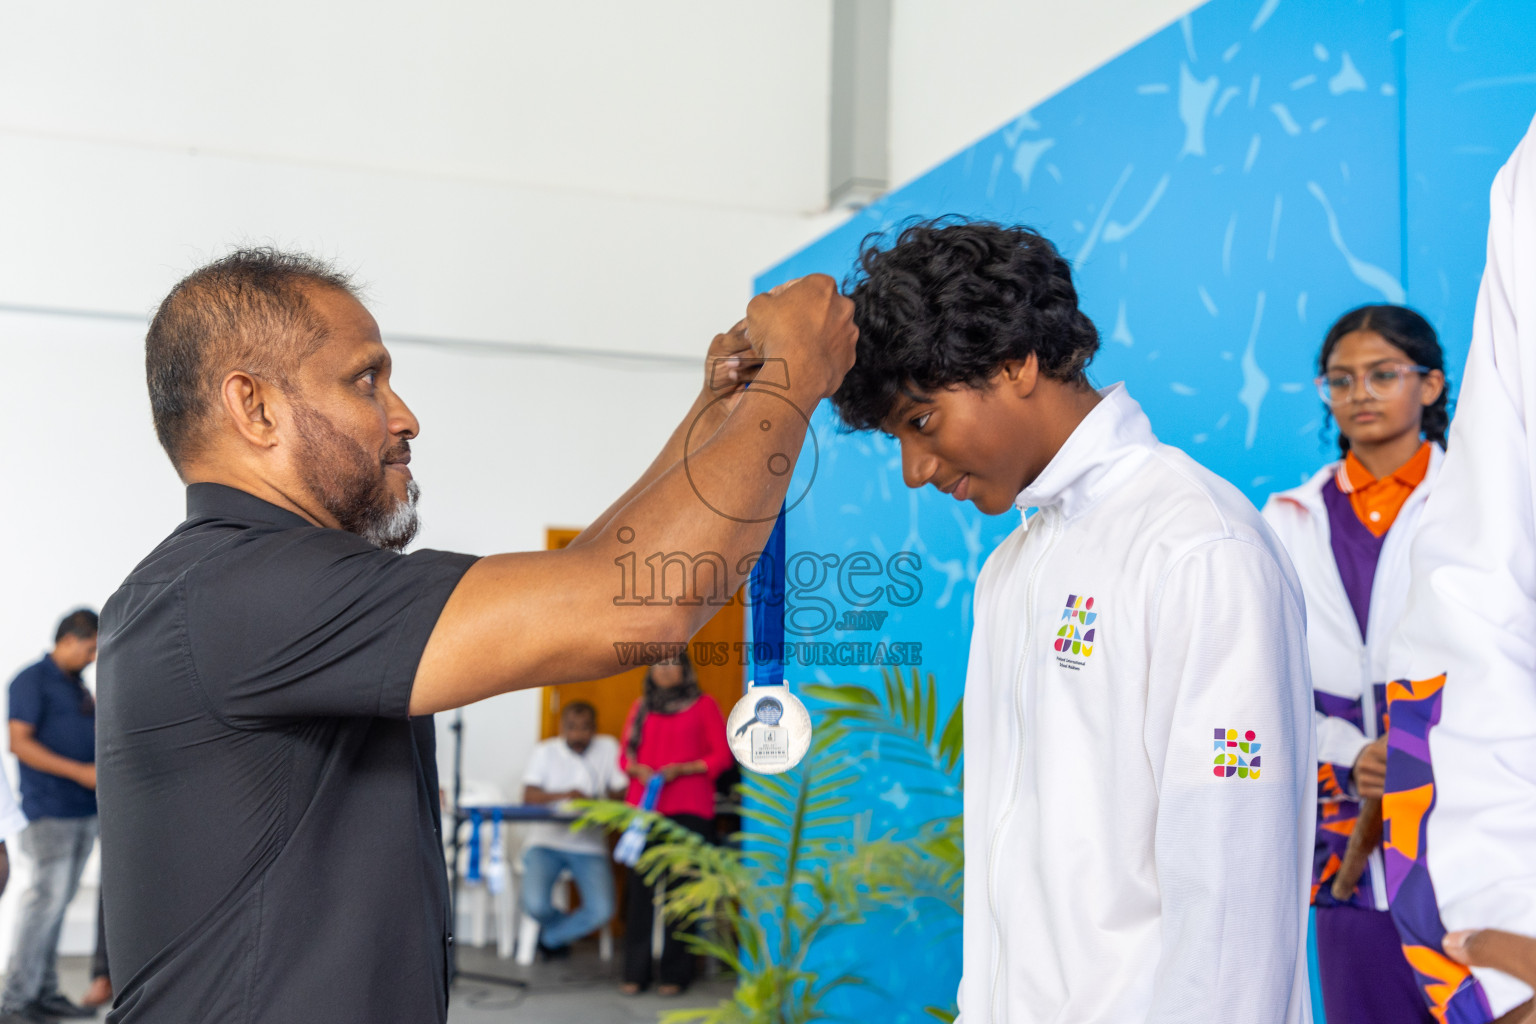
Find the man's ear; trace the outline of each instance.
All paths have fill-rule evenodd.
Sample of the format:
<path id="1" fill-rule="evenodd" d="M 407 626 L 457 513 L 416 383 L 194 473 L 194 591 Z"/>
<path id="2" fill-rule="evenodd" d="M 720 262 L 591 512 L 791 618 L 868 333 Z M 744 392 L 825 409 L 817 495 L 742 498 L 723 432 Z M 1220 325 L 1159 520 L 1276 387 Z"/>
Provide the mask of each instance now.
<path id="1" fill-rule="evenodd" d="M 274 447 L 278 443 L 276 425 L 268 405 L 275 393 L 271 387 L 253 374 L 237 370 L 228 374 L 222 384 L 220 395 L 227 421 L 239 436 L 248 443 L 260 448 Z"/>
<path id="2" fill-rule="evenodd" d="M 1039 382 L 1039 367 L 1037 354 L 1032 353 L 1021 360 L 1011 360 L 1004 363 L 999 371 L 996 379 L 1016 397 L 1027 398 L 1031 396 Z"/>

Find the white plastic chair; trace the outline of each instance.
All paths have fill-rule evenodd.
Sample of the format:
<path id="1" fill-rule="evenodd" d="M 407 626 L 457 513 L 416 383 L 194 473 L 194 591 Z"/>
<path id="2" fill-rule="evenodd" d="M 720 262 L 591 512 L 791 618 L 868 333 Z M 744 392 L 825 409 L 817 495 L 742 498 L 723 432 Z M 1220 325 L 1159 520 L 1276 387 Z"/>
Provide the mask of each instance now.
<path id="1" fill-rule="evenodd" d="M 509 834 L 512 830 L 506 821 L 501 824 L 501 855 L 506 874 L 498 891 L 492 893 L 490 879 L 484 877 L 477 883 L 464 881 L 468 869 L 470 820 L 460 825 L 464 832 L 460 857 L 459 876 L 469 898 L 465 906 L 469 919 L 468 944 L 481 947 L 487 944 L 489 930 L 494 916 L 498 954 L 502 959 L 513 956 L 515 925 L 514 921 L 515 887 L 513 880 L 513 850 L 509 848 Z M 501 790 L 493 784 L 475 780 L 464 780 L 461 806 L 467 811 L 476 807 L 496 806 L 505 803 Z M 481 825 L 481 855 L 482 875 L 490 863 L 492 827 L 487 814 Z"/>

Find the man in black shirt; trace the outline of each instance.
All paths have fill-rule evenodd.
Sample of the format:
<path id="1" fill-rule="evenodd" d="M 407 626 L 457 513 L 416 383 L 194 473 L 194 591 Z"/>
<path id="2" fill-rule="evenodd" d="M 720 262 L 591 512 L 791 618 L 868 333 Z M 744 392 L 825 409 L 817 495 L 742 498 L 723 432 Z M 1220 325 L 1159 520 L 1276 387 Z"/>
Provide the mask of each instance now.
<path id="1" fill-rule="evenodd" d="M 97 750 L 108 943 L 118 997 L 109 1021 L 241 1024 L 437 1022 L 446 1019 L 447 899 L 431 714 L 502 692 L 615 673 L 618 643 L 687 641 L 715 607 L 624 600 L 614 563 L 636 551 L 719 553 L 736 591 L 765 540 L 790 478 L 784 458 L 800 451 L 812 407 L 836 388 L 853 359 L 851 307 L 827 277 L 812 277 L 752 300 L 745 320 L 711 345 L 709 382 L 650 469 L 566 550 L 476 557 L 432 551 L 398 554 L 416 532 L 416 486 L 407 465 L 418 423 L 391 387 L 390 360 L 375 323 L 343 277 L 308 257 L 257 249 L 235 253 L 188 276 L 161 304 L 146 339 L 147 374 L 157 434 L 187 486 L 188 518 L 134 570 L 102 611 Z M 744 386 L 766 358 L 788 370 L 771 394 Z"/>

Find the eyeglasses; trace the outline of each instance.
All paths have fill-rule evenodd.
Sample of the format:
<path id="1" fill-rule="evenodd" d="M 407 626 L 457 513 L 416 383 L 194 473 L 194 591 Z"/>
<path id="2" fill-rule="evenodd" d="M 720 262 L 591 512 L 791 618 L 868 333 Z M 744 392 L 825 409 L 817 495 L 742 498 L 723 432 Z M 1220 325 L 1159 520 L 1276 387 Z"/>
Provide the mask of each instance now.
<path id="1" fill-rule="evenodd" d="M 1409 373 L 1424 374 L 1430 372 L 1430 368 L 1420 365 L 1401 363 L 1385 363 L 1376 365 L 1366 372 L 1362 380 L 1366 396 L 1380 400 L 1389 400 L 1401 394 Z M 1315 384 L 1320 398 L 1329 405 L 1337 405 L 1347 403 L 1354 394 L 1356 377 L 1353 373 L 1339 371 L 1328 373 L 1315 379 Z"/>

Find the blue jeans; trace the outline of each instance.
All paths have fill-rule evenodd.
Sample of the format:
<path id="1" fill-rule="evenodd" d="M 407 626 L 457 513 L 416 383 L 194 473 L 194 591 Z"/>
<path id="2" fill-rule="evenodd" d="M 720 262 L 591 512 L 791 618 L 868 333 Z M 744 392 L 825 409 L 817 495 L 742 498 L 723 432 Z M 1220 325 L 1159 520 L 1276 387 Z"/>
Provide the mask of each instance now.
<path id="1" fill-rule="evenodd" d="M 615 907 L 613 875 L 609 858 L 603 854 L 576 853 L 543 847 L 530 847 L 523 853 L 523 910 L 540 923 L 540 943 L 547 948 L 563 947 L 597 930 L 612 918 Z M 550 901 L 555 882 L 564 869 L 570 872 L 580 894 L 582 904 L 577 910 L 567 913 L 556 909 Z"/>
<path id="2" fill-rule="evenodd" d="M 40 818 L 29 823 L 20 836 L 20 846 L 33 862 L 33 878 L 22 904 L 15 943 L 0 1009 L 11 1012 L 58 992 L 57 955 L 60 933 L 67 906 L 76 892 L 81 875 L 97 838 L 98 820 L 96 816 L 77 818 Z"/>

